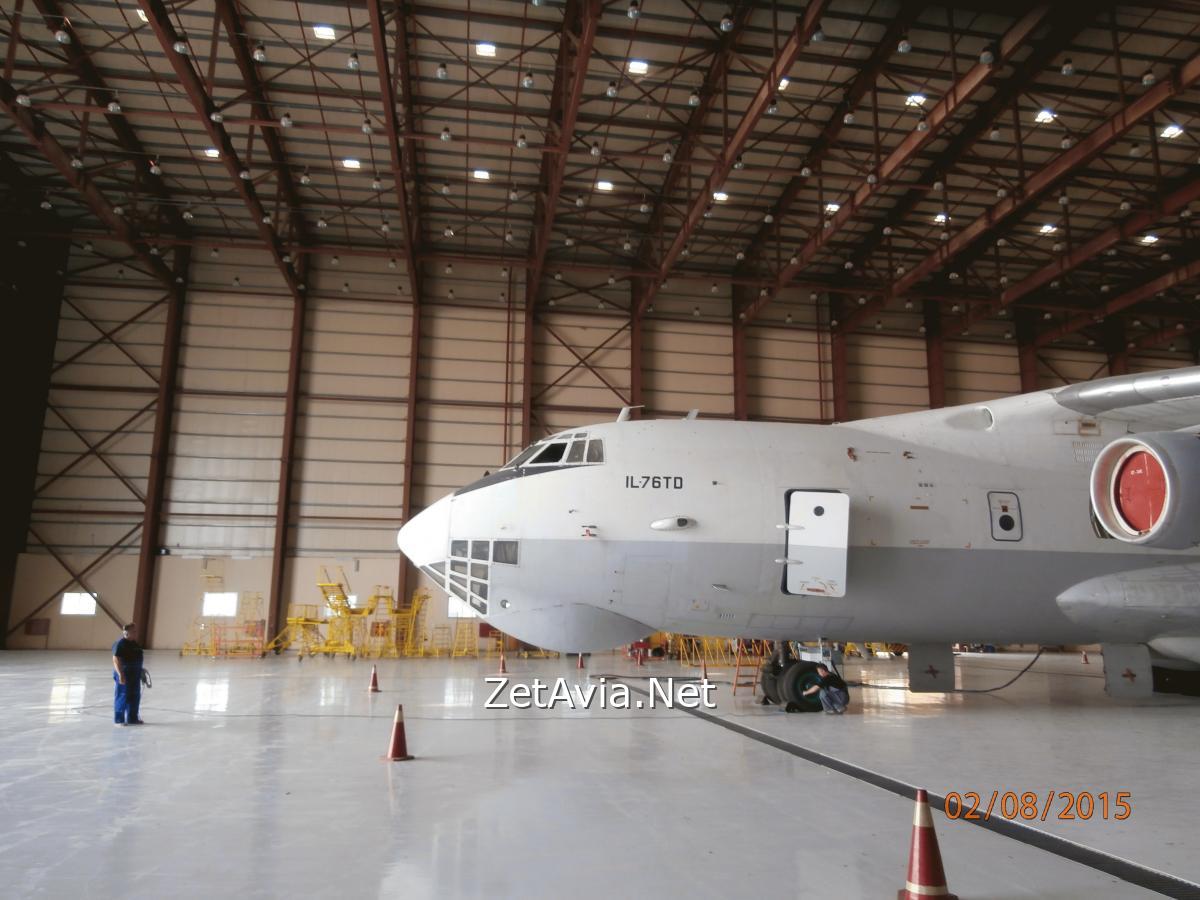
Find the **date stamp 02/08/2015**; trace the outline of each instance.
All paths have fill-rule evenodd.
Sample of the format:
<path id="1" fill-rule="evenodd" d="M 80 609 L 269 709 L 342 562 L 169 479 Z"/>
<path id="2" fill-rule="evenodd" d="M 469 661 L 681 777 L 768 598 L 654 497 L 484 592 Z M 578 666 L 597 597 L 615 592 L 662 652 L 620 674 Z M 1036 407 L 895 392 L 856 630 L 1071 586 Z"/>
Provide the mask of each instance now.
<path id="1" fill-rule="evenodd" d="M 1046 822 L 1049 818 L 1086 821 L 1094 818 L 1121 821 L 1129 818 L 1132 814 L 1131 791 L 1108 792 L 1062 791 L 1051 789 L 1044 793 L 1032 791 L 993 791 L 981 794 L 974 791 L 947 793 L 944 803 L 944 812 L 950 820 L 989 820 L 994 816 L 1012 820 Z"/>

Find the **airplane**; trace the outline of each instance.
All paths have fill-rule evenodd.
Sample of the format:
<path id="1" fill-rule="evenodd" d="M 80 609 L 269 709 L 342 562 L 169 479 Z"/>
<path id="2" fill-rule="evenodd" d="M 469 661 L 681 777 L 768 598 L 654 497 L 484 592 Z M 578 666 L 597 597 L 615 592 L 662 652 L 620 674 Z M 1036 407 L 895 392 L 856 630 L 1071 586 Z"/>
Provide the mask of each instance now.
<path id="1" fill-rule="evenodd" d="M 1112 696 L 1145 697 L 1154 690 L 1190 692 L 1200 673 L 1200 367 L 1114 377 L 978 403 L 829 425 L 686 419 L 634 419 L 627 408 L 612 422 L 570 429 L 539 440 L 494 472 L 443 497 L 401 526 L 399 549 L 445 593 L 460 598 L 495 628 L 536 646 L 573 653 L 612 648 L 658 631 L 773 640 L 874 641 L 908 643 L 909 690 L 944 691 L 953 686 L 953 643 L 1102 644 L 1107 692 Z M 773 683 L 774 699 L 785 702 L 793 692 Z"/>

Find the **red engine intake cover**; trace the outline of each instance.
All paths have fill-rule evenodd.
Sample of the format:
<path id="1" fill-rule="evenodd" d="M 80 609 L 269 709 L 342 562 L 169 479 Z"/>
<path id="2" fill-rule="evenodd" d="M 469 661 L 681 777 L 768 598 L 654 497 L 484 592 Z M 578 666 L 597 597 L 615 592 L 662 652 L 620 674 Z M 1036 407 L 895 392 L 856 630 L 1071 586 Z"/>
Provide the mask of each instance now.
<path id="1" fill-rule="evenodd" d="M 1153 455 L 1143 450 L 1131 454 L 1121 464 L 1115 479 L 1115 499 L 1118 512 L 1132 530 L 1143 534 L 1151 530 L 1159 520 L 1165 508 L 1167 487 L 1166 475 L 1161 465 Z"/>

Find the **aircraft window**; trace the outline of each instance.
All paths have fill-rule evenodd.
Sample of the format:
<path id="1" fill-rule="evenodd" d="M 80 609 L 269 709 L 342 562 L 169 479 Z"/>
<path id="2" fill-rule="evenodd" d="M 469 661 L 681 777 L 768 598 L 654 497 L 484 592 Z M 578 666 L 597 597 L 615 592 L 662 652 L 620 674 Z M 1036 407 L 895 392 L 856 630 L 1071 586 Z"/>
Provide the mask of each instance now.
<path id="1" fill-rule="evenodd" d="M 472 563 L 470 573 L 472 578 L 483 579 L 487 579 L 489 568 L 487 564 L 476 563 Z"/>
<path id="2" fill-rule="evenodd" d="M 435 573 L 444 578 L 445 570 L 445 562 L 436 562 L 438 563 L 433 563 L 426 567 Z"/>
<path id="3" fill-rule="evenodd" d="M 451 570 L 453 573 L 466 575 L 467 571 L 467 564 L 465 561 L 457 560 L 452 560 L 450 564 Z"/>
<path id="4" fill-rule="evenodd" d="M 467 600 L 467 594 L 466 590 L 455 583 L 451 582 L 449 587 L 453 594 L 462 600 Z"/>
<path id="5" fill-rule="evenodd" d="M 587 455 L 587 462 L 592 463 L 604 463 L 604 457 L 603 442 L 599 439 L 594 439 L 588 442 Z"/>
<path id="6" fill-rule="evenodd" d="M 481 614 L 486 615 L 488 610 L 487 603 L 484 601 L 473 597 L 470 601 L 471 607 Z"/>
<path id="7" fill-rule="evenodd" d="M 467 578 L 465 573 L 461 575 L 452 572 L 450 576 L 451 583 L 457 583 L 463 586 L 465 586 L 467 582 Z"/>
<path id="8" fill-rule="evenodd" d="M 562 460 L 567 446 L 565 442 L 554 442 L 545 447 L 528 465 L 541 465 L 558 463 Z"/>
<path id="9" fill-rule="evenodd" d="M 471 558 L 477 560 L 487 560 L 490 558 L 489 541 L 473 541 L 471 547 Z"/>
<path id="10" fill-rule="evenodd" d="M 451 550 L 450 555 L 454 557 L 466 558 L 467 554 L 468 543 L 464 540 L 456 540 L 451 542 Z"/>
<path id="11" fill-rule="evenodd" d="M 515 541 L 495 541 L 493 547 L 493 562 L 498 563 L 509 564 L 514 565 L 518 564 L 519 542 Z"/>
<path id="12" fill-rule="evenodd" d="M 477 581 L 472 581 L 471 586 L 471 592 L 475 595 L 485 600 L 488 598 L 488 586 L 486 583 Z"/>
<path id="13" fill-rule="evenodd" d="M 575 440 L 572 444 L 570 450 L 567 455 L 566 463 L 583 463 L 586 446 L 586 441 L 580 440 Z"/>
<path id="14" fill-rule="evenodd" d="M 524 463 L 533 455 L 537 452 L 541 445 L 535 444 L 524 449 L 503 466 L 505 469 L 518 467 Z"/>
<path id="15" fill-rule="evenodd" d="M 587 433 L 576 433 L 572 435 L 576 439 L 587 439 Z"/>

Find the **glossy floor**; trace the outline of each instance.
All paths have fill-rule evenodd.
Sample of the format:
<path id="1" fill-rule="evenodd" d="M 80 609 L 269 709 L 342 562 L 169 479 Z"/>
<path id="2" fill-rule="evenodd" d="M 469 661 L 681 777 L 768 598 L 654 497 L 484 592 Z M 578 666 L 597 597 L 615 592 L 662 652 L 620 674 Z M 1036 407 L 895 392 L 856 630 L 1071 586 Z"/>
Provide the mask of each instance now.
<path id="1" fill-rule="evenodd" d="M 381 694 L 366 692 L 370 664 L 340 660 L 215 661 L 150 653 L 154 685 L 144 698 L 142 729 L 111 726 L 112 683 L 104 653 L 0 653 L 0 894 L 6 897 L 441 897 L 782 896 L 891 897 L 903 885 L 912 817 L 912 801 L 674 709 L 484 709 L 495 660 L 405 660 L 380 662 Z M 848 666 L 846 676 L 878 684 L 856 691 L 847 716 L 788 715 L 729 693 L 730 670 L 715 670 L 717 713 L 765 733 L 934 791 L 1130 792 L 1130 818 L 1062 821 L 1055 815 L 1033 824 L 1098 850 L 1200 882 L 1194 809 L 1200 700 L 1161 697 L 1140 705 L 1109 701 L 1103 694 L 1099 658 L 1045 657 L 1015 685 L 997 694 L 907 694 L 896 660 Z M 1098 870 L 934 813 L 951 888 L 963 898 L 1129 898 L 1155 895 Z M 598 685 L 601 672 L 664 676 L 681 673 L 672 663 L 636 670 L 615 656 L 596 655 L 580 673 L 572 660 L 508 661 L 514 681 Z M 1028 656 L 960 657 L 959 684 L 984 688 L 1011 678 Z M 396 704 L 404 704 L 411 763 L 383 763 Z"/>

